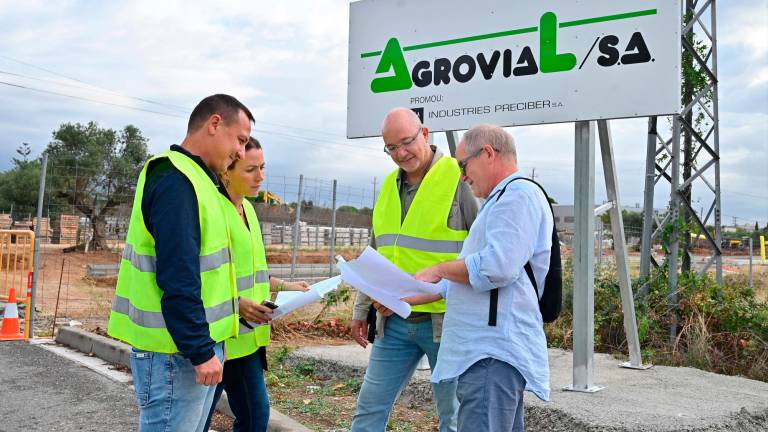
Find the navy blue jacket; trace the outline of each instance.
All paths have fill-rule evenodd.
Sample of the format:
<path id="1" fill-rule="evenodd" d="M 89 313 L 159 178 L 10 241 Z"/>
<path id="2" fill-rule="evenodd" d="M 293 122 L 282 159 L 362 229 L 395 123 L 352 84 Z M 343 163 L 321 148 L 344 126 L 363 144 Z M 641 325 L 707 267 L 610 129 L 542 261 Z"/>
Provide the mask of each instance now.
<path id="1" fill-rule="evenodd" d="M 191 182 L 166 159 L 160 159 L 152 162 L 148 168 L 142 201 L 142 213 L 148 230 L 155 239 L 157 283 L 163 292 L 161 300 L 161 309 L 168 330 L 179 351 L 195 365 L 202 364 L 213 357 L 215 341 L 211 339 L 202 301 L 199 257 L 201 238 L 197 199 Z M 178 145 L 173 145 L 170 150 L 182 153 L 194 160 L 208 175 L 213 183 L 218 185 L 217 177 L 198 156 L 193 155 Z"/>

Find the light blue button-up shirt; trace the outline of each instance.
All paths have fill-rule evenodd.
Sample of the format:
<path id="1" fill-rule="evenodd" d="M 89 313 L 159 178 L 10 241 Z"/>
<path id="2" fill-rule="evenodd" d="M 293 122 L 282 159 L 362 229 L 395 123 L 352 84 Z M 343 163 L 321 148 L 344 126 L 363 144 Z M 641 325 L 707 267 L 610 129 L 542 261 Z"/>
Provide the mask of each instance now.
<path id="1" fill-rule="evenodd" d="M 432 381 L 437 382 L 458 377 L 477 361 L 489 357 L 506 362 L 515 367 L 526 380 L 526 388 L 544 401 L 550 399 L 549 372 L 546 340 L 535 291 L 524 269 L 524 264 L 530 260 L 541 293 L 549 265 L 553 223 L 552 215 L 546 198 L 537 186 L 525 180 L 511 182 L 497 202 L 497 195 L 505 185 L 520 174 L 513 174 L 498 184 L 483 205 L 463 244 L 460 258 L 464 258 L 469 274 L 470 286 L 445 280 L 441 283 L 446 303 L 442 339 Z M 497 326 L 488 326 L 490 291 L 499 287 Z"/>

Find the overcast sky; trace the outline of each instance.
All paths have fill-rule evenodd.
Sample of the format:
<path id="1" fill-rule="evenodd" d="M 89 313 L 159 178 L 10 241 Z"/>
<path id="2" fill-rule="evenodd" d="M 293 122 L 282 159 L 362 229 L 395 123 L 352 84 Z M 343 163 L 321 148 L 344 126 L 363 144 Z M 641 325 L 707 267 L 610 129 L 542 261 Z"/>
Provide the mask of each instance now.
<path id="1" fill-rule="evenodd" d="M 24 141 L 30 144 L 36 156 L 49 143 L 51 134 L 61 123 L 97 121 L 101 126 L 119 129 L 130 123 L 142 129 L 154 154 L 183 139 L 188 113 L 202 97 L 219 92 L 232 94 L 249 106 L 257 120 L 253 134 L 265 144 L 270 175 L 276 183 L 297 182 L 298 174 L 328 180 L 337 179 L 342 186 L 372 189 L 374 176 L 378 182 L 393 168 L 378 139 L 349 140 L 345 139 L 348 25 L 347 0 L 263 2 L 143 1 L 0 1 L 0 170 L 9 169 L 15 149 Z M 723 223 L 768 223 L 768 0 L 720 1 L 717 13 L 719 46 L 721 179 Z M 573 203 L 573 124 L 510 128 L 516 139 L 521 169 L 529 174 L 532 170 L 559 203 Z M 622 205 L 642 205 L 647 119 L 613 121 Z M 695 206 L 708 206 L 711 196 L 700 183 L 693 190 Z M 596 200 L 601 203 L 605 195 L 598 155 Z M 664 207 L 668 199 L 668 189 L 657 188 L 655 206 Z M 364 193 L 350 202 L 369 206 Z M 438 134 L 436 144 L 447 151 L 445 137 Z M 667 130 L 668 121 L 660 119 L 660 126 Z"/>

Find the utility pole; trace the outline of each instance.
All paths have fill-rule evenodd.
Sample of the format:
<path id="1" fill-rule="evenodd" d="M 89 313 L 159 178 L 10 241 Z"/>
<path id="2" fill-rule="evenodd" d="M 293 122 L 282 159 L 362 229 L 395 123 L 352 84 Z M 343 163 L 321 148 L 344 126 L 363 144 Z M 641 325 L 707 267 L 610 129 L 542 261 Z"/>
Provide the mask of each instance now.
<path id="1" fill-rule="evenodd" d="M 375 177 L 374 176 L 373 183 L 373 189 L 372 206 L 371 208 L 375 207 L 376 199 L 377 178 Z"/>

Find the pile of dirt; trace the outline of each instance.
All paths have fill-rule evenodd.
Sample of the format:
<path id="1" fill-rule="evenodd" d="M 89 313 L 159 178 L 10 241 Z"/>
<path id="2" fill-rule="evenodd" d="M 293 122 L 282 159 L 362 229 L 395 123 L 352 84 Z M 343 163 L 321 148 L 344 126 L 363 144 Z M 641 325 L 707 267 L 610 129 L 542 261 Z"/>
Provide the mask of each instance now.
<path id="1" fill-rule="evenodd" d="M 349 326 L 347 322 L 340 318 L 332 318 L 316 322 L 307 321 L 279 322 L 275 322 L 272 326 L 272 339 L 278 341 L 290 341 L 295 343 L 299 339 L 311 339 L 316 338 L 341 340 L 347 342 L 352 339 Z"/>
<path id="2" fill-rule="evenodd" d="M 302 251 L 297 254 L 297 264 L 328 264 L 330 260 L 329 252 L 320 250 L 318 251 Z M 273 251 L 267 250 L 266 253 L 268 263 L 273 264 L 291 264 L 292 255 L 290 250 L 284 251 Z M 345 260 L 351 260 L 358 257 L 360 253 L 359 251 L 346 251 L 334 253 L 343 256 Z"/>

